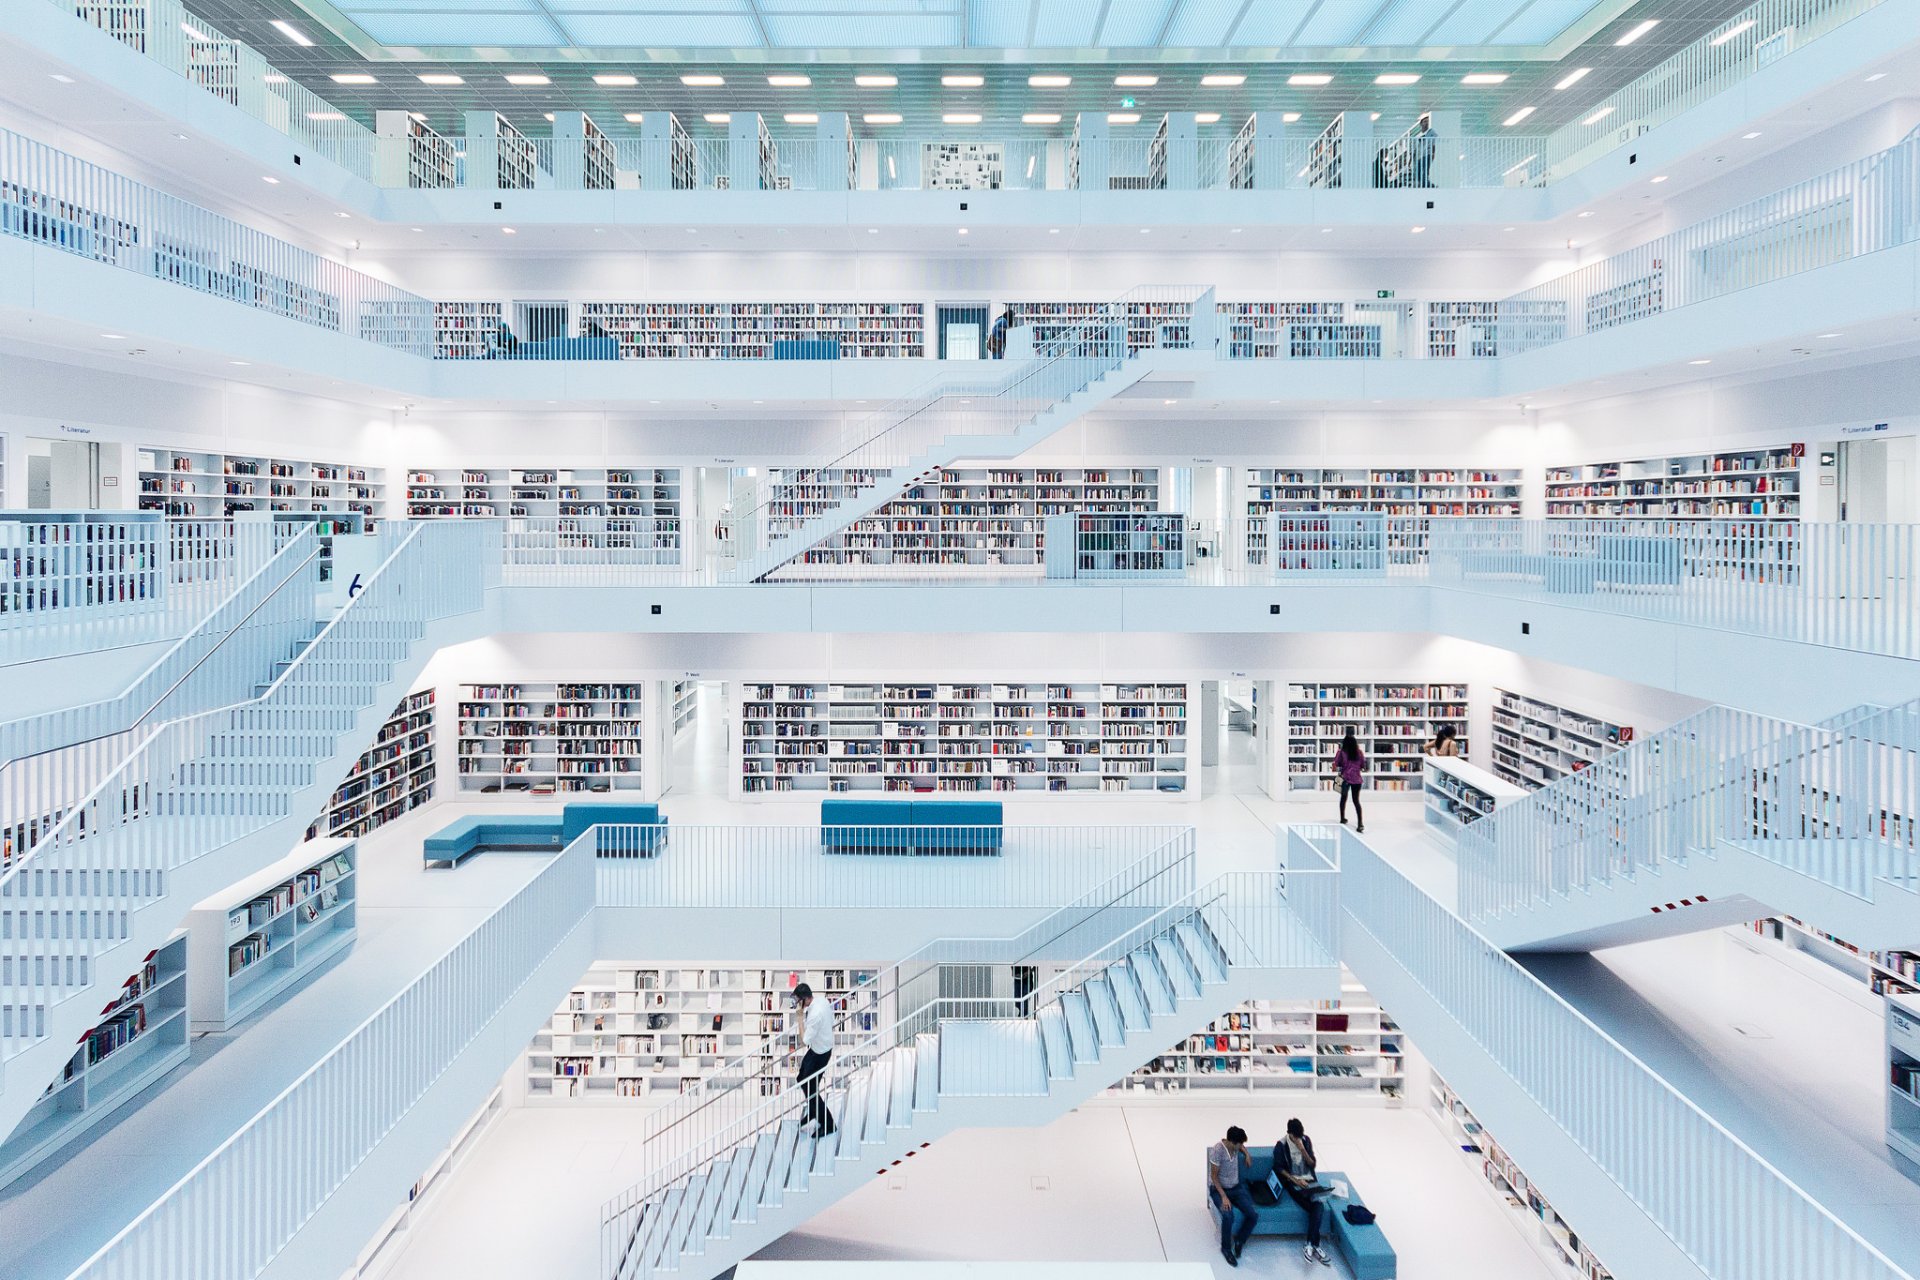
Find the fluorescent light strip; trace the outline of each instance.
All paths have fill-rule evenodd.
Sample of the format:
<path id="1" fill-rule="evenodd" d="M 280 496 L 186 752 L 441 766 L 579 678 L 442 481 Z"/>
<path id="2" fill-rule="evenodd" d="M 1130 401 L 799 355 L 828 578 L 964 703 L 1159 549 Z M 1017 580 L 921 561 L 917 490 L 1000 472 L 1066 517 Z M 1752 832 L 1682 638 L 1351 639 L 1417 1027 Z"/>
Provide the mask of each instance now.
<path id="1" fill-rule="evenodd" d="M 785 73 L 769 75 L 765 78 L 771 87 L 790 88 L 809 87 L 812 82 L 810 76 L 805 74 L 792 74 Z"/>
<path id="2" fill-rule="evenodd" d="M 1070 86 L 1073 78 L 1069 75 L 1055 74 L 1030 75 L 1027 82 L 1031 88 L 1064 88 Z"/>
<path id="3" fill-rule="evenodd" d="M 192 39 L 202 41 L 210 41 L 213 37 L 184 20 L 179 25 L 182 32 Z"/>
<path id="4" fill-rule="evenodd" d="M 1216 73 L 1202 76 L 1200 83 L 1204 87 L 1236 87 L 1244 84 L 1247 77 L 1243 74 L 1234 74 Z"/>
<path id="5" fill-rule="evenodd" d="M 943 122 L 949 124 L 979 124 L 982 118 L 979 114 L 971 113 L 945 113 L 942 117 Z"/>
<path id="6" fill-rule="evenodd" d="M 892 125 L 902 123 L 903 118 L 900 114 L 888 113 L 870 113 L 863 116 L 863 121 L 868 124 L 877 125 Z"/>
<path id="7" fill-rule="evenodd" d="M 1059 113 L 1027 113 L 1022 116 L 1023 123 L 1038 125 L 1051 125 L 1060 123 L 1062 118 Z"/>
<path id="8" fill-rule="evenodd" d="M 629 74 L 595 74 L 592 78 L 595 84 L 607 87 L 629 87 L 637 85 L 637 77 Z"/>
<path id="9" fill-rule="evenodd" d="M 984 83 L 984 77 L 976 74 L 950 74 L 941 76 L 941 84 L 946 87 L 968 88 L 981 87 Z"/>
<path id="10" fill-rule="evenodd" d="M 726 82 L 724 76 L 712 74 L 683 74 L 680 79 L 684 86 L 704 88 L 724 86 Z"/>
<path id="11" fill-rule="evenodd" d="M 1282 123 L 1293 123 L 1298 122 L 1301 118 L 1301 112 L 1287 112 L 1282 115 Z"/>
<path id="12" fill-rule="evenodd" d="M 536 87 L 549 85 L 551 82 L 549 77 L 543 74 L 535 73 L 516 73 L 503 76 L 506 83 L 518 87 Z"/>
<path id="13" fill-rule="evenodd" d="M 1647 34 L 1660 23 L 1658 19 L 1649 19 L 1643 21 L 1614 41 L 1615 47 L 1623 47 L 1634 43 Z"/>
<path id="14" fill-rule="evenodd" d="M 297 45 L 304 47 L 310 47 L 315 43 L 300 30 L 284 20 L 272 20 L 270 25 L 286 38 Z"/>
<path id="15" fill-rule="evenodd" d="M 1534 113 L 1536 109 L 1532 106 L 1526 106 L 1513 113 L 1503 121 L 1503 127 L 1512 127 L 1520 123 Z"/>
<path id="16" fill-rule="evenodd" d="M 1419 74 L 1403 73 L 1384 73 L 1376 76 L 1374 84 L 1388 86 L 1403 86 L 1418 83 L 1421 78 Z"/>
<path id="17" fill-rule="evenodd" d="M 1600 109 L 1580 121 L 1582 125 L 1591 125 L 1597 123 L 1613 113 L 1615 109 L 1611 104 Z"/>
<path id="18" fill-rule="evenodd" d="M 707 113 L 702 117 L 706 122 L 712 124 L 729 124 L 731 120 L 731 113 Z"/>
<path id="19" fill-rule="evenodd" d="M 329 76 L 333 82 L 344 85 L 368 85 L 378 83 L 377 78 L 371 74 L 359 73 L 336 73 Z"/>
<path id="20" fill-rule="evenodd" d="M 630 112 L 624 114 L 623 118 L 627 123 L 639 124 L 643 122 L 644 118 L 644 113 Z"/>
<path id="21" fill-rule="evenodd" d="M 465 83 L 464 77 L 456 74 L 445 73 L 418 74 L 417 79 L 424 84 L 439 86 L 461 85 Z"/>
<path id="22" fill-rule="evenodd" d="M 337 111 L 311 111 L 306 113 L 306 118 L 312 121 L 318 121 L 327 122 L 345 120 L 344 114 Z"/>
<path id="23" fill-rule="evenodd" d="M 1717 36 L 1710 41 L 1710 46 L 1718 47 L 1732 40 L 1755 25 L 1755 20 L 1750 18 L 1741 22 Z"/>
<path id="24" fill-rule="evenodd" d="M 1155 87 L 1159 82 L 1158 75 L 1140 74 L 1123 74 L 1115 77 L 1114 82 L 1115 87 Z"/>
<path id="25" fill-rule="evenodd" d="M 1537 152 L 1522 160 L 1503 172 L 1502 177 L 1510 175 L 1515 172 L 1523 169 L 1537 159 Z"/>
<path id="26" fill-rule="evenodd" d="M 1141 117 L 1136 113 L 1109 113 L 1106 118 L 1109 124 L 1135 124 L 1139 122 Z"/>
<path id="27" fill-rule="evenodd" d="M 889 74 L 863 74 L 855 76 L 855 83 L 858 87 L 867 88 L 886 88 L 895 87 L 898 81 L 896 76 Z"/>
<path id="28" fill-rule="evenodd" d="M 816 124 L 820 121 L 817 113 L 788 113 L 783 116 L 786 123 L 793 124 Z"/>
<path id="29" fill-rule="evenodd" d="M 1196 123 L 1201 124 L 1209 124 L 1218 123 L 1221 118 L 1221 113 L 1214 112 L 1196 114 L 1195 119 Z"/>
<path id="30" fill-rule="evenodd" d="M 1461 84 L 1466 85 L 1497 85 L 1505 82 L 1509 77 L 1509 73 L 1470 73 L 1462 77 Z"/>
<path id="31" fill-rule="evenodd" d="M 1563 91 L 1568 89 L 1588 75 L 1593 68 L 1587 67 L 1582 67 L 1570 73 L 1555 84 L 1555 91 Z"/>
<path id="32" fill-rule="evenodd" d="M 1312 74 L 1293 74 L 1288 77 L 1288 85 L 1293 86 L 1322 86 L 1330 84 L 1334 78 L 1329 74 L 1310 73 Z"/>

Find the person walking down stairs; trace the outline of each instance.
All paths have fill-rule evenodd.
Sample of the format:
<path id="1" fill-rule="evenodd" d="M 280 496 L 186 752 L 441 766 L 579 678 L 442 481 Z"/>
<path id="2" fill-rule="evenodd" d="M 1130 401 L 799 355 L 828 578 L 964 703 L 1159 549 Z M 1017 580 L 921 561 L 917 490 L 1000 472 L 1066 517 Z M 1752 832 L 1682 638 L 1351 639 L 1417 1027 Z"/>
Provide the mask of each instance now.
<path id="1" fill-rule="evenodd" d="M 799 1039 L 804 1051 L 798 1074 L 798 1082 L 804 1097 L 803 1127 L 812 1137 L 824 1137 L 835 1132 L 836 1126 L 824 1096 L 825 1074 L 831 1058 L 834 1041 L 834 1024 L 831 1010 L 827 1002 L 816 997 L 808 983 L 801 983 L 793 990 L 793 999 L 803 1019 Z"/>

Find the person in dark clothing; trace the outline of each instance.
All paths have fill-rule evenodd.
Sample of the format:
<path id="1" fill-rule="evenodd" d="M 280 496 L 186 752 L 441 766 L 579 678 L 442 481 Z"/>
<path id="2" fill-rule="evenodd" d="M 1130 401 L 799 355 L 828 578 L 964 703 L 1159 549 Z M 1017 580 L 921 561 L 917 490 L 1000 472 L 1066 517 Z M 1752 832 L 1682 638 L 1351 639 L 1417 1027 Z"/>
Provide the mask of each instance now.
<path id="1" fill-rule="evenodd" d="M 1249 1187 L 1250 1159 L 1246 1148 L 1247 1134 L 1238 1126 L 1230 1126 L 1222 1142 L 1212 1145 L 1207 1152 L 1209 1193 L 1220 1211 L 1220 1242 L 1222 1254 L 1230 1266 L 1238 1267 L 1240 1256 L 1257 1223 L 1258 1213 Z M 1234 1231 L 1236 1211 L 1239 1216 L 1239 1230 Z"/>
<path id="2" fill-rule="evenodd" d="M 1360 793 L 1368 758 L 1361 748 L 1353 729 L 1348 728 L 1333 758 L 1333 766 L 1339 799 L 1339 823 L 1345 826 L 1347 804 L 1350 797 L 1353 803 L 1358 833 L 1364 833 L 1364 815 L 1361 804 Z"/>
<path id="3" fill-rule="evenodd" d="M 988 350 L 992 359 L 1004 359 L 1007 347 L 1008 335 L 1015 322 L 1013 310 L 1009 305 L 993 324 L 988 340 Z"/>
<path id="4" fill-rule="evenodd" d="M 1437 136 L 1430 117 L 1422 116 L 1419 131 L 1411 141 L 1412 185 L 1418 188 L 1432 188 L 1431 170 L 1437 144 Z"/>
<path id="5" fill-rule="evenodd" d="M 830 1061 L 834 1042 L 834 1024 L 830 1007 L 818 998 L 807 983 L 801 983 L 793 989 L 793 999 L 803 1021 L 798 1038 L 805 1051 L 796 1076 L 804 1097 L 803 1129 L 814 1137 L 825 1137 L 835 1132 L 836 1126 L 823 1093 L 827 1068 Z"/>
<path id="6" fill-rule="evenodd" d="M 1286 1138 L 1275 1146 L 1273 1165 L 1288 1193 L 1307 1213 L 1308 1229 L 1303 1255 L 1308 1260 L 1330 1266 L 1331 1258 L 1321 1246 L 1327 1208 L 1325 1201 L 1328 1188 L 1316 1181 L 1317 1161 L 1312 1142 L 1298 1117 L 1287 1121 Z"/>

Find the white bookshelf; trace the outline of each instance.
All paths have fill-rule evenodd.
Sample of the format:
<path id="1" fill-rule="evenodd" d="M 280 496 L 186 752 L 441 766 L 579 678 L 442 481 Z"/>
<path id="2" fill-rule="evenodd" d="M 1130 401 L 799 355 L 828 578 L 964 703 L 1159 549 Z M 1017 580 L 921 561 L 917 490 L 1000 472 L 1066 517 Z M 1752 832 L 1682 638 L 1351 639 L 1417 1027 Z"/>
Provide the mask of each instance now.
<path id="1" fill-rule="evenodd" d="M 1492 1195 L 1501 1200 L 1521 1219 L 1525 1235 L 1548 1261 L 1569 1267 L 1584 1280 L 1611 1280 L 1611 1274 L 1566 1222 L 1441 1078 L 1435 1073 L 1430 1078 L 1429 1106 L 1436 1123 L 1460 1152 L 1464 1160 L 1480 1175 Z"/>
<path id="2" fill-rule="evenodd" d="M 1123 324 L 1129 353 L 1156 346 L 1184 345 L 1192 341 L 1193 305 L 1192 301 L 1136 301 L 1127 303 L 1118 322 Z M 1031 327 L 1036 345 L 1045 345 L 1069 337 L 1073 331 L 1108 313 L 1112 304 L 1102 301 L 1015 301 L 1007 303 L 1019 325 Z"/>
<path id="3" fill-rule="evenodd" d="M 458 710 L 458 783 L 462 792 L 543 794 L 642 789 L 645 685 L 638 683 L 580 682 L 525 682 L 506 684 L 469 684 L 462 687 Z"/>
<path id="4" fill-rule="evenodd" d="M 1154 468 L 1022 468 L 960 464 L 918 478 L 894 500 L 803 554 L 794 569 L 814 571 L 821 566 L 860 566 L 863 575 L 874 568 L 973 570 L 1042 569 L 1047 516 L 1090 514 L 1137 515 L 1159 512 L 1162 500 L 1161 472 Z M 872 486 L 878 478 L 872 471 L 833 470 L 773 472 L 770 523 L 776 533 L 794 528 Z"/>
<path id="5" fill-rule="evenodd" d="M 1783 915 L 1754 921 L 1750 926 L 1752 931 L 1764 938 L 1805 953 L 1865 983 L 1874 995 L 1920 997 L 1920 949 L 1866 949 L 1797 918 Z"/>
<path id="6" fill-rule="evenodd" d="M 189 1054 L 188 997 L 188 935 L 181 931 L 149 955 L 80 1040 L 57 1080 L 50 1083 L 0 1147 L 0 1187 L 6 1186 L 67 1145 L 186 1060 Z"/>
<path id="7" fill-rule="evenodd" d="M 1550 467 L 1546 476 L 1546 510 L 1548 517 L 1626 519 L 1729 518 L 1764 520 L 1798 520 L 1801 515 L 1801 457 L 1784 445 L 1768 448 L 1570 464 Z"/>
<path id="8" fill-rule="evenodd" d="M 1461 829 L 1524 797 L 1527 791 L 1461 758 L 1427 756 L 1423 762 L 1422 789 L 1424 794 L 1423 815 L 1428 831 L 1452 843 Z"/>
<path id="9" fill-rule="evenodd" d="M 525 1067 L 529 1103 L 615 1102 L 682 1093 L 730 1062 L 752 1056 L 769 1067 L 753 1088 L 767 1095 L 791 1084 L 799 1059 L 790 1053 L 799 1021 L 790 999 L 793 988 L 803 981 L 835 1011 L 838 1044 L 851 1045 L 880 1029 L 886 994 L 880 988 L 879 965 L 798 966 L 755 963 L 696 967 L 599 963 L 588 972 L 529 1045 Z"/>
<path id="10" fill-rule="evenodd" d="M 1229 359 L 1278 359 L 1287 357 L 1291 343 L 1291 329 L 1297 325 L 1342 324 L 1345 320 L 1345 303 L 1335 302 L 1220 302 L 1216 309 L 1226 331 Z"/>
<path id="11" fill-rule="evenodd" d="M 193 1032 L 226 1032 L 351 946 L 357 936 L 357 850 L 351 841 L 323 840 L 302 845 L 291 856 L 201 902 L 189 915 L 190 1001 Z"/>
<path id="12" fill-rule="evenodd" d="M 617 185 L 616 147 L 613 142 L 590 117 L 583 114 L 581 118 L 583 133 L 581 144 L 583 149 L 582 172 L 583 188 L 589 190 L 614 190 Z"/>
<path id="13" fill-rule="evenodd" d="M 1496 687 L 1491 717 L 1491 758 L 1494 772 L 1506 781 L 1529 789 L 1544 786 L 1583 770 L 1612 752 L 1633 742 L 1634 727 L 1618 724 L 1535 697 Z"/>
<path id="14" fill-rule="evenodd" d="M 424 352 L 430 347 L 433 325 L 426 302 L 412 301 L 364 300 L 359 305 L 359 336 L 364 340 L 395 349 L 411 352 Z"/>
<path id="15" fill-rule="evenodd" d="M 146 52 L 148 33 L 148 0 L 74 0 L 74 14 L 83 21 L 95 26 L 138 51 Z"/>
<path id="16" fill-rule="evenodd" d="M 1293 683 L 1288 690 L 1288 750 L 1289 790 L 1298 791 L 1337 789 L 1331 761 L 1347 729 L 1352 728 L 1367 759 L 1365 789 L 1378 793 L 1420 792 L 1425 743 L 1442 724 L 1454 727 L 1462 754 L 1469 749 L 1464 730 L 1468 714 L 1468 684 L 1418 682 L 1377 682 Z"/>
<path id="17" fill-rule="evenodd" d="M 203 39 L 189 37 L 185 42 L 185 72 L 188 79 L 224 102 L 237 107 L 240 103 L 240 45 L 235 41 L 223 38 Z"/>
<path id="18" fill-rule="evenodd" d="M 433 333 L 434 359 L 491 358 L 498 345 L 499 334 L 505 323 L 504 303 L 495 301 L 453 301 L 434 303 Z"/>
<path id="19" fill-rule="evenodd" d="M 1249 566 L 1267 565 L 1269 526 L 1260 516 L 1306 513 L 1377 514 L 1394 518 L 1387 528 L 1389 562 L 1397 564 L 1415 563 L 1425 557 L 1425 520 L 1482 517 L 1516 517 L 1522 514 L 1523 476 L 1518 468 L 1334 468 L 1260 467 L 1247 469 L 1243 508 L 1247 518 L 1245 552 Z"/>
<path id="20" fill-rule="evenodd" d="M 1349 973 L 1343 973 L 1341 998 L 1329 1001 L 1250 1000 L 1189 1036 L 1123 1079 L 1108 1095 L 1141 1090 L 1168 1093 L 1222 1089 L 1349 1092 L 1376 1092 L 1393 1098 L 1404 1095 L 1406 1039 L 1396 1023 Z"/>
<path id="21" fill-rule="evenodd" d="M 918 359 L 926 357 L 925 304 L 918 302 L 820 302 L 736 303 L 591 301 L 580 304 L 581 326 L 594 326 L 617 341 L 621 359 L 770 359 L 774 342 L 837 341 L 840 359 Z"/>
<path id="22" fill-rule="evenodd" d="M 679 563 L 682 546 L 682 470 L 658 467 L 568 468 L 534 467 L 412 467 L 407 472 L 406 507 L 408 518 L 525 518 L 554 522 L 555 552 L 619 551 L 623 562 L 642 560 L 665 565 Z"/>
<path id="23" fill-rule="evenodd" d="M 1567 304 L 1560 300 L 1515 300 L 1511 301 L 1429 302 L 1427 308 L 1428 358 L 1490 358 L 1527 351 L 1567 336 Z"/>
<path id="24" fill-rule="evenodd" d="M 1911 1163 L 1920 1163 L 1920 998 L 1907 994 L 1889 994 L 1886 1003 L 1886 1077 L 1887 1099 L 1886 1139 L 1888 1147 Z"/>
<path id="25" fill-rule="evenodd" d="M 1595 332 L 1633 322 L 1659 313 L 1665 309 L 1664 266 L 1657 264 L 1647 274 L 1622 284 L 1588 295 L 1584 309 L 1585 330 Z"/>
<path id="26" fill-rule="evenodd" d="M 359 515 L 371 522 L 382 514 L 386 498 L 385 470 L 341 463 L 259 454 L 219 453 L 166 449 L 139 450 L 139 508 L 179 517 L 214 519 L 242 511 Z"/>
<path id="27" fill-rule="evenodd" d="M 891 680 L 835 683 L 747 681 L 740 686 L 738 778 L 745 798 L 798 791 L 921 794 L 969 793 L 1145 797 L 1192 796 L 1188 737 L 1188 685 L 1177 682 L 950 682 Z"/>
<path id="28" fill-rule="evenodd" d="M 692 729 L 697 721 L 699 702 L 698 682 L 677 680 L 672 683 L 672 732 L 676 738 Z"/>
<path id="29" fill-rule="evenodd" d="M 437 783 L 435 740 L 435 689 L 427 688 L 406 695 L 378 731 L 373 744 L 359 759 L 305 835 L 308 841 L 320 836 L 356 838 L 433 800 Z"/>
<path id="30" fill-rule="evenodd" d="M 1050 515 L 1044 519 L 1054 548 L 1045 566 L 1048 578 L 1096 578 L 1184 578 L 1187 568 L 1186 517 L 1178 513 L 1141 513 L 1129 515 Z"/>

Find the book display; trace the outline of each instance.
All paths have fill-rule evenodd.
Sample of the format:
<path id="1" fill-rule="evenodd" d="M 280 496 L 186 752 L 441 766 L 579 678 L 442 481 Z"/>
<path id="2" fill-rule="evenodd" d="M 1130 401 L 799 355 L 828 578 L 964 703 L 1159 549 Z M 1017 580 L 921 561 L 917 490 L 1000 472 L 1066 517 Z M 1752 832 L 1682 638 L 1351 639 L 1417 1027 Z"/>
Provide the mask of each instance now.
<path id="1" fill-rule="evenodd" d="M 1234 359 L 1277 359 L 1287 356 L 1293 340 L 1292 330 L 1297 326 L 1342 325 L 1345 319 L 1345 304 L 1340 302 L 1219 302 L 1216 307 L 1225 327 L 1228 357 Z"/>
<path id="2" fill-rule="evenodd" d="M 51 1083 L 0 1147 L 0 1187 L 6 1186 L 70 1143 L 189 1058 L 189 1037 L 187 1001 L 188 935 L 182 931 L 149 955 L 102 1011 L 98 1020 L 82 1036 L 58 1078 Z"/>
<path id="3" fill-rule="evenodd" d="M 1423 762 L 1422 790 L 1425 796 L 1423 816 L 1429 833 L 1438 835 L 1451 845 L 1461 828 L 1493 814 L 1499 809 L 1525 796 L 1525 789 L 1503 780 L 1463 759 L 1427 756 Z"/>
<path id="4" fill-rule="evenodd" d="M 1128 301 L 1123 316 L 1115 315 L 1114 322 L 1122 325 L 1129 355 L 1150 347 L 1184 347 L 1192 342 L 1193 303 L 1185 301 Z M 1074 331 L 1111 312 L 1112 304 L 1105 301 L 1077 302 L 1012 301 L 1007 303 L 1018 325 L 1032 327 L 1035 346 L 1044 347 L 1070 337 Z"/>
<path id="5" fill-rule="evenodd" d="M 1303 177 L 1308 189 L 1330 189 L 1342 186 L 1342 147 L 1344 136 L 1345 113 L 1336 115 L 1309 146 L 1308 158 Z"/>
<path id="6" fill-rule="evenodd" d="M 159 598 L 164 586 L 161 567 L 168 534 L 155 517 L 127 513 L 24 511 L 0 520 L 0 567 L 8 571 L 0 581 L 0 617 L 27 612 L 54 612 L 116 602 L 131 604 Z"/>
<path id="7" fill-rule="evenodd" d="M 344 514 L 366 517 L 369 526 L 382 513 L 386 497 L 385 470 L 274 456 L 156 449 L 139 451 L 139 508 L 180 517 L 213 519 L 243 511 Z"/>
<path id="8" fill-rule="evenodd" d="M 790 994 L 803 981 L 834 1010 L 837 1045 L 854 1045 L 879 1030 L 892 993 L 881 991 L 879 966 L 770 966 L 761 964 L 694 967 L 597 963 L 555 1012 L 548 1027 L 535 1035 L 525 1060 L 528 1101 L 610 1101 L 682 1093 L 731 1062 L 751 1057 L 764 1064 L 764 1072 L 746 1086 L 765 1097 L 791 1086 L 800 1059 L 792 1051 L 800 1020 Z"/>
<path id="9" fill-rule="evenodd" d="M 1874 995 L 1920 996 L 1920 947 L 1910 950 L 1897 949 L 1877 950 L 1860 946 L 1794 917 L 1784 915 L 1753 921 L 1750 929 L 1762 938 L 1799 950 L 1866 983 Z"/>
<path id="10" fill-rule="evenodd" d="M 1659 313 L 1665 309 L 1664 265 L 1656 258 L 1647 274 L 1620 285 L 1590 293 L 1585 300 L 1584 315 L 1586 332 L 1596 332 L 1634 322 Z"/>
<path id="11" fill-rule="evenodd" d="M 540 520 L 539 530 L 552 532 L 549 560 L 592 562 L 597 551 L 627 563 L 680 564 L 682 545 L 680 468 L 416 467 L 408 470 L 406 497 L 408 518 L 505 517 Z M 538 554 L 534 547 L 524 546 L 516 554 Z"/>
<path id="12" fill-rule="evenodd" d="M 199 904 L 189 916 L 191 1021 L 193 1032 L 226 1032 L 352 945 L 357 935 L 357 850 L 351 842 L 325 841 L 297 849 L 293 855 Z"/>
<path id="13" fill-rule="evenodd" d="M 1910 1162 L 1920 1162 L 1920 998 L 1907 994 L 1889 994 L 1886 1004 L 1887 1113 L 1886 1138 L 1889 1147 Z"/>
<path id="14" fill-rule="evenodd" d="M 1288 759 L 1290 791 L 1337 790 L 1331 761 L 1346 730 L 1352 728 L 1366 757 L 1366 790 L 1373 792 L 1420 792 L 1425 744 L 1442 724 L 1456 728 L 1459 749 L 1464 756 L 1469 746 L 1464 729 L 1468 713 L 1468 687 L 1465 683 L 1423 684 L 1391 683 L 1298 683 L 1288 686 Z"/>
<path id="15" fill-rule="evenodd" d="M 456 302 L 435 302 L 433 322 L 434 359 L 490 358 L 498 347 L 501 330 L 505 327 L 504 304 L 500 302 Z"/>
<path id="16" fill-rule="evenodd" d="M 461 792 L 551 794 L 589 791 L 638 790 L 643 786 L 643 713 L 645 694 L 643 684 L 530 682 L 509 684 L 471 684 L 463 686 L 458 709 L 458 771 Z"/>
<path id="17" fill-rule="evenodd" d="M 1747 518 L 1763 520 L 1798 520 L 1801 515 L 1801 454 L 1793 447 L 1774 448 L 1554 466 L 1546 474 L 1546 512 L 1549 517 L 1629 519 L 1693 518 Z"/>
<path id="18" fill-rule="evenodd" d="M 679 680 L 672 682 L 672 729 L 676 738 L 691 729 L 697 720 L 699 701 L 698 683 L 690 681 Z"/>
<path id="19" fill-rule="evenodd" d="M 1178 513 L 1140 514 L 1122 516 L 1083 514 L 1045 517 L 1054 552 L 1045 559 L 1048 578 L 1184 578 L 1186 571 L 1186 517 Z"/>
<path id="20" fill-rule="evenodd" d="M 921 189 L 926 190 L 956 190 L 1001 189 L 1005 184 L 1005 152 L 1003 144 L 949 141 L 924 143 L 921 149 Z"/>
<path id="21" fill-rule="evenodd" d="M 148 32 L 148 0 L 75 0 L 73 7 L 76 17 L 104 31 L 119 41 L 140 52 L 146 52 Z"/>
<path id="22" fill-rule="evenodd" d="M 1566 338 L 1567 305 L 1561 300 L 1512 300 L 1480 302 L 1428 302 L 1427 307 L 1428 358 L 1491 358 L 1523 352 Z"/>
<path id="23" fill-rule="evenodd" d="M 1109 1094 L 1143 1090 L 1162 1092 L 1218 1089 L 1377 1092 L 1388 1097 L 1402 1097 L 1405 1084 L 1405 1040 L 1397 1024 L 1349 974 L 1343 974 L 1342 998 L 1331 1001 L 1252 1000 L 1221 1016 L 1126 1077 Z"/>
<path id="24" fill-rule="evenodd" d="M 1424 520 L 1463 517 L 1517 517 L 1522 511 L 1522 472 L 1516 468 L 1254 468 L 1248 470 L 1243 508 L 1248 518 L 1245 549 L 1249 566 L 1268 564 L 1268 525 L 1257 518 L 1269 515 L 1328 512 L 1379 514 L 1396 518 L 1387 525 L 1389 563 L 1418 563 L 1426 554 Z"/>
<path id="25" fill-rule="evenodd" d="M 1530 789 L 1546 785 L 1583 770 L 1606 755 L 1634 741 L 1634 727 L 1616 724 L 1534 697 L 1496 687 L 1492 719 L 1492 770 L 1506 781 Z"/>
<path id="26" fill-rule="evenodd" d="M 597 330 L 617 340 L 621 359 L 778 359 L 790 354 L 781 344 L 805 342 L 834 344 L 837 359 L 918 359 L 926 357 L 925 304 L 917 302 L 818 302 L 736 303 L 591 301 L 580 304 L 582 332 Z"/>
<path id="27" fill-rule="evenodd" d="M 969 683 L 877 681 L 857 683 L 746 682 L 741 688 L 739 775 L 742 795 L 861 791 L 911 794 L 977 792 L 1153 797 L 1186 792 L 1188 780 L 1188 686 L 1184 683 L 1019 682 Z"/>
<path id="28" fill-rule="evenodd" d="M 1612 1280 L 1611 1274 L 1584 1244 L 1575 1230 L 1555 1210 L 1438 1074 L 1431 1076 L 1430 1105 L 1437 1124 L 1484 1179 L 1491 1192 L 1532 1223 L 1527 1235 L 1546 1257 L 1572 1268 L 1582 1280 Z"/>
<path id="29" fill-rule="evenodd" d="M 427 688 L 407 695 L 377 732 L 373 744 L 359 759 L 306 834 L 308 841 L 320 836 L 351 838 L 364 834 L 434 799 L 437 775 L 435 744 L 435 689 Z"/>
<path id="30" fill-rule="evenodd" d="M 397 350 L 424 353 L 431 345 L 433 332 L 432 304 L 415 301 L 364 300 L 359 305 L 359 338 Z"/>

